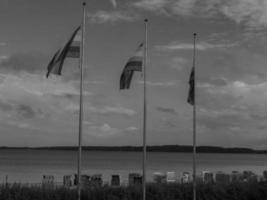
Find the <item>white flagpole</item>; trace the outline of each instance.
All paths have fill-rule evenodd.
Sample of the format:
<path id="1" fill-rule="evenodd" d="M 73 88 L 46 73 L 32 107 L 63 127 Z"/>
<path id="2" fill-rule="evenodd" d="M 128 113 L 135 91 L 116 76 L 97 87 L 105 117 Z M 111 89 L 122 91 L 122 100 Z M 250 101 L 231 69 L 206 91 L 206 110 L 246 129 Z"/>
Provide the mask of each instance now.
<path id="1" fill-rule="evenodd" d="M 194 86 L 193 91 L 194 89 L 193 96 L 194 94 L 193 99 L 194 97 L 193 102 L 193 200 L 196 200 L 196 70 L 195 66 L 196 48 L 196 33 L 193 34 L 194 38 L 194 45 L 193 56 L 193 60 L 194 80 Z"/>
<path id="2" fill-rule="evenodd" d="M 143 120 L 143 184 L 142 182 L 143 188 L 143 200 L 146 200 L 146 117 L 147 113 L 146 100 L 146 75 L 147 57 L 147 46 L 148 40 L 147 42 L 148 32 L 147 28 L 148 20 L 149 19 L 146 19 L 144 20 L 145 24 L 145 34 L 144 59 L 143 71 L 144 85 L 144 95 Z"/>
<path id="3" fill-rule="evenodd" d="M 82 27 L 82 31 L 80 51 L 80 59 L 79 63 L 80 67 L 80 103 L 79 122 L 79 127 L 78 146 L 78 162 L 77 175 L 78 173 L 77 182 L 77 186 L 78 200 L 82 199 L 81 198 L 81 168 L 82 150 L 82 140 L 83 122 L 83 71 L 84 57 L 84 53 L 85 35 L 85 28 L 86 10 L 85 8 L 87 3 L 83 2 L 83 12 Z"/>

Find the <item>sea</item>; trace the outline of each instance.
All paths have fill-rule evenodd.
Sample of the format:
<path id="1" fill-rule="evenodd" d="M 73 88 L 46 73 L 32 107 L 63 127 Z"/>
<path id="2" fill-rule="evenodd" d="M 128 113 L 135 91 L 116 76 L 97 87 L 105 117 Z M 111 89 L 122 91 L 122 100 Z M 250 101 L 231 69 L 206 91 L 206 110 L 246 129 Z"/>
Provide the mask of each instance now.
<path id="1" fill-rule="evenodd" d="M 6 180 L 11 183 L 17 182 L 22 183 L 41 183 L 43 175 L 53 175 L 56 182 L 63 182 L 63 176 L 73 174 L 77 172 L 77 152 L 70 150 L 43 150 L 21 149 L 5 149 L 0 151 L 0 183 L 5 183 Z M 120 174 L 122 182 L 127 182 L 129 173 L 142 173 L 142 152 L 124 152 L 102 151 L 83 151 L 82 158 L 82 174 L 92 175 L 93 174 L 102 174 L 104 182 L 109 183 L 112 174 Z M 202 171 L 210 171 L 215 173 L 218 171 L 229 173 L 235 170 L 236 171 L 250 170 L 259 175 L 265 170 L 267 170 L 267 155 L 261 154 L 223 154 L 199 153 L 196 160 L 197 172 L 200 175 Z M 182 172 L 187 172 L 192 173 L 192 153 L 187 153 L 147 152 L 147 177 L 148 181 L 152 181 L 153 173 L 158 172 L 166 173 L 167 172 L 175 172 L 178 180 L 181 176 Z"/>

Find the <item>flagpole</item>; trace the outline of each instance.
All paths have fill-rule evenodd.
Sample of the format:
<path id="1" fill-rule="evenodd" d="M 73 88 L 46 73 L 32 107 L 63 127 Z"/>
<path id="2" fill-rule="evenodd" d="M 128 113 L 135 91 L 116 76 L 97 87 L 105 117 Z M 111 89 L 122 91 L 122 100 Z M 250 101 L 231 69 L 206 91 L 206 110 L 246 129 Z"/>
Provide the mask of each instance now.
<path id="1" fill-rule="evenodd" d="M 86 4 L 87 3 L 83 2 L 83 10 L 82 29 L 82 35 L 80 51 L 80 59 L 79 63 L 80 67 L 80 103 L 79 122 L 79 127 L 78 146 L 78 164 L 77 175 L 78 173 L 77 182 L 77 186 L 78 200 L 82 199 L 81 198 L 81 168 L 82 150 L 82 141 L 83 123 L 83 71 L 84 53 L 85 35 L 85 28 L 86 10 Z"/>
<path id="2" fill-rule="evenodd" d="M 193 200 L 196 200 L 196 71 L 195 66 L 196 48 L 196 33 L 193 34 L 194 40 L 194 44 L 193 57 L 193 61 L 194 79 L 194 86 L 193 91 L 194 89 L 193 95 L 194 93 L 193 112 Z"/>
<path id="3" fill-rule="evenodd" d="M 148 34 L 148 30 L 147 26 L 148 22 L 148 19 L 146 19 L 144 20 L 145 24 L 145 34 L 144 59 L 143 75 L 144 81 L 144 90 L 143 88 L 144 93 L 144 97 L 143 118 L 143 184 L 142 182 L 143 188 L 143 200 L 146 200 L 146 117 L 147 113 L 146 96 L 146 75 L 147 57 L 147 45 L 148 41 L 147 40 Z"/>

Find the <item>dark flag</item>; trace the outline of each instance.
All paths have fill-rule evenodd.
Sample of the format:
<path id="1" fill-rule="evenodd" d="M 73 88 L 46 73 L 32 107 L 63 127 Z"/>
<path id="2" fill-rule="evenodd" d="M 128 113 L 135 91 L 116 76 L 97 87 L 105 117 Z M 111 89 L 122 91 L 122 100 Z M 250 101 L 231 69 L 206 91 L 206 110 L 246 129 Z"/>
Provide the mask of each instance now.
<path id="1" fill-rule="evenodd" d="M 80 29 L 80 25 L 74 32 L 71 37 L 66 44 L 62 50 L 58 50 L 53 57 L 49 64 L 48 64 L 46 77 L 48 78 L 49 74 L 51 73 L 59 75 L 61 75 L 62 67 L 64 63 L 64 61 L 66 57 L 79 58 L 80 54 L 80 40 L 81 42 L 79 35 L 77 34 Z"/>
<path id="2" fill-rule="evenodd" d="M 131 57 L 127 62 L 121 75 L 120 80 L 120 89 L 128 89 L 130 88 L 130 84 L 133 76 L 134 71 L 142 71 L 143 59 L 144 54 L 143 51 L 143 43 L 141 43 L 137 49 L 134 56 Z"/>
<path id="3" fill-rule="evenodd" d="M 193 66 L 192 69 L 192 70 L 190 74 L 189 85 L 189 89 L 187 101 L 189 104 L 194 105 L 195 101 L 195 73 L 194 75 L 195 71 Z"/>

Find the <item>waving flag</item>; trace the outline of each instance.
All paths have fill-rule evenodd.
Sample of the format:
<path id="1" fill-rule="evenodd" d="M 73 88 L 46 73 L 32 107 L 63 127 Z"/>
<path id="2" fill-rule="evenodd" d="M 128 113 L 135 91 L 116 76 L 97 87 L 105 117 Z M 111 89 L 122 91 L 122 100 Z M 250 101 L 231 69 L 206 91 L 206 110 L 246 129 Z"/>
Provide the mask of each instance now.
<path id="1" fill-rule="evenodd" d="M 80 54 L 80 46 L 81 38 L 78 32 L 80 29 L 80 25 L 74 32 L 71 37 L 65 45 L 63 49 L 57 51 L 48 65 L 46 77 L 48 78 L 49 74 L 51 73 L 59 75 L 61 75 L 62 67 L 64 63 L 64 61 L 66 57 L 79 58 Z"/>
<path id="2" fill-rule="evenodd" d="M 81 36 L 80 31 L 79 31 L 74 35 L 76 36 L 72 39 L 74 40 L 72 41 L 67 53 L 66 57 L 79 58 L 80 56 L 80 52 Z"/>
<path id="3" fill-rule="evenodd" d="M 124 68 L 120 78 L 120 89 L 128 89 L 130 88 L 130 84 L 133 76 L 134 71 L 142 71 L 143 59 L 143 54 L 144 49 L 143 46 L 144 46 L 142 42 L 138 47 L 135 53 L 127 62 Z"/>
<path id="4" fill-rule="evenodd" d="M 194 105 L 195 101 L 194 103 L 195 99 L 195 82 L 194 67 L 192 67 L 192 70 L 190 75 L 189 84 L 189 89 L 187 101 L 189 104 Z"/>

